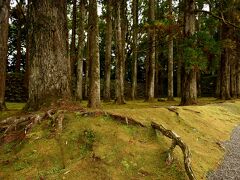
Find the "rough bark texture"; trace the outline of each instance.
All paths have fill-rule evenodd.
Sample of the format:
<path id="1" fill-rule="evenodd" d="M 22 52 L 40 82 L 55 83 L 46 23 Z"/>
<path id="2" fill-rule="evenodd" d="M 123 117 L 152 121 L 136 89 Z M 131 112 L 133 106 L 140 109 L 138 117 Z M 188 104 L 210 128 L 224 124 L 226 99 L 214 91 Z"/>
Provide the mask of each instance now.
<path id="1" fill-rule="evenodd" d="M 84 23 L 85 19 L 86 7 L 85 8 L 86 3 L 85 0 L 81 0 L 79 6 L 79 12 L 80 10 L 79 19 L 79 24 L 78 41 L 78 50 L 77 67 L 77 80 L 76 95 L 76 99 L 81 101 L 83 98 L 83 61 L 84 55 L 83 57 L 85 41 L 83 40 L 85 39 L 84 32 Z"/>
<path id="2" fill-rule="evenodd" d="M 31 109 L 35 110 L 40 108 L 41 105 L 46 104 L 57 99 L 70 97 L 70 85 L 69 81 L 70 77 L 70 64 L 69 60 L 67 56 L 66 37 L 67 26 L 66 15 L 66 0 L 61 0 L 57 1 L 41 0 L 43 1 L 32 1 L 30 5 L 30 27 L 29 31 L 30 33 L 29 37 L 30 43 L 29 42 L 30 50 L 30 66 L 29 89 L 29 100 L 27 104 L 26 109 Z"/>
<path id="3" fill-rule="evenodd" d="M 176 42 L 177 43 L 176 46 L 177 50 L 176 51 L 178 52 L 176 52 L 178 56 L 177 57 L 177 97 L 181 97 L 181 72 L 182 68 L 183 56 L 183 49 L 179 47 L 179 43 L 180 44 L 182 43 L 182 39 L 183 38 L 179 37 Z M 181 26 L 183 17 L 183 12 L 181 11 L 179 11 L 177 23 L 180 27 Z M 179 5 L 182 6 L 182 1 L 184 0 L 179 0 Z"/>
<path id="4" fill-rule="evenodd" d="M 196 104 L 197 102 L 197 86 L 196 79 L 197 77 L 196 73 L 196 69 L 193 67 L 186 67 L 186 60 L 184 60 L 184 62 L 182 66 L 182 96 L 180 105 L 189 105 Z M 195 9 L 195 1 L 193 0 L 185 0 L 184 22 L 184 38 L 187 38 L 195 33 L 195 29 L 196 19 L 194 11 Z"/>
<path id="5" fill-rule="evenodd" d="M 132 47 L 133 51 L 132 64 L 132 83 L 131 96 L 132 100 L 135 100 L 136 96 L 137 80 L 137 64 L 138 56 L 137 49 L 137 45 L 138 27 L 138 0 L 132 0 L 132 7 L 133 25 L 133 40 Z"/>
<path id="6" fill-rule="evenodd" d="M 120 8 L 121 8 L 120 11 L 120 15 L 121 19 L 120 17 L 121 31 L 122 47 L 123 65 L 123 81 L 125 78 L 125 66 L 127 65 L 125 65 L 127 57 L 127 41 L 128 27 L 127 10 L 127 0 L 119 0 L 121 1 Z M 123 89 L 124 91 L 124 86 Z"/>
<path id="7" fill-rule="evenodd" d="M 89 35 L 88 33 L 89 39 L 89 74 L 90 72 L 89 81 L 89 96 L 88 107 L 95 108 L 101 107 L 100 106 L 100 69 L 99 50 L 99 33 L 98 24 L 97 5 L 97 1 L 95 0 L 90 0 L 89 3 L 89 8 L 90 6 L 89 13 Z"/>
<path id="8" fill-rule="evenodd" d="M 76 64 L 77 60 L 76 43 L 76 32 L 77 18 L 76 20 L 77 16 L 76 17 L 77 13 L 77 3 L 76 5 L 77 1 L 75 0 L 73 0 L 72 3 L 73 3 L 72 20 L 72 33 L 71 37 L 70 52 L 71 71 L 71 83 L 72 89 L 71 87 L 72 92 L 74 92 L 76 87 Z"/>
<path id="9" fill-rule="evenodd" d="M 159 53 L 159 49 L 156 48 L 156 57 L 155 72 L 155 85 L 154 89 L 155 88 L 154 92 L 155 94 L 155 98 L 159 98 L 160 96 L 159 90 L 161 86 L 160 83 L 159 77 L 160 73 L 160 65 L 158 61 Z"/>
<path id="10" fill-rule="evenodd" d="M 6 73 L 7 55 L 8 47 L 7 43 L 8 39 L 8 28 L 9 24 L 8 19 L 9 21 L 9 16 L 10 0 L 0 0 L 0 111 L 5 109 L 6 108 L 5 103 L 5 89 Z"/>
<path id="11" fill-rule="evenodd" d="M 225 47 L 222 52 L 221 56 L 220 69 L 220 99 L 226 100 L 231 98 L 230 93 L 230 66 L 229 68 L 230 63 L 229 61 L 230 55 L 230 51 L 228 47 Z M 230 30 L 228 26 L 223 23 L 222 22 L 221 40 L 223 40 L 227 39 L 230 35 Z"/>
<path id="12" fill-rule="evenodd" d="M 87 46 L 86 44 L 87 48 L 86 55 L 86 59 L 85 74 L 85 81 L 84 85 L 85 83 L 84 92 L 84 98 L 86 98 L 87 100 L 89 93 L 89 64 L 90 60 L 89 51 L 90 47 L 89 46 L 90 37 L 88 34 L 87 39 Z"/>
<path id="13" fill-rule="evenodd" d="M 173 37 L 171 33 L 172 32 L 170 32 L 168 40 L 168 99 L 169 101 L 173 100 Z M 172 19 L 172 0 L 168 0 L 169 6 L 169 19 L 172 25 L 173 20 Z"/>
<path id="14" fill-rule="evenodd" d="M 147 84 L 146 101 L 153 101 L 154 97 L 154 92 L 155 74 L 155 28 L 153 27 L 148 29 L 148 35 L 149 50 L 148 55 L 149 53 L 148 62 L 148 68 L 147 73 L 148 79 Z M 149 0 L 149 22 L 153 23 L 153 22 L 155 19 L 155 1 L 153 0 Z"/>
<path id="15" fill-rule="evenodd" d="M 25 68 L 24 81 L 24 85 L 26 88 L 27 90 L 29 86 L 29 25 L 30 24 L 26 23 L 26 30 L 27 28 L 26 37 L 26 46 L 25 44 L 26 52 L 26 63 Z M 29 6 L 27 6 L 26 12 L 27 10 L 26 20 L 28 23 L 29 17 Z"/>
<path id="16" fill-rule="evenodd" d="M 105 53 L 105 61 L 104 78 L 104 100 L 106 101 L 110 101 L 111 97 L 110 91 L 111 75 L 111 62 L 112 38 L 112 4 L 111 0 L 108 0 L 107 2 L 107 6 L 106 23 L 106 39 L 105 44 L 106 48 Z"/>
<path id="17" fill-rule="evenodd" d="M 236 59 L 237 57 L 236 62 L 237 60 L 236 64 L 237 62 L 236 69 L 236 91 L 238 99 L 240 96 L 240 57 L 239 59 L 240 55 L 240 53 L 238 50 L 237 54 Z M 238 42 L 237 46 L 237 49 L 240 49 L 240 39 L 238 38 L 237 44 Z"/>
<path id="18" fill-rule="evenodd" d="M 116 14 L 115 19 L 116 33 L 115 31 L 116 37 L 116 76 L 116 103 L 119 104 L 123 104 L 125 103 L 124 96 L 124 65 L 123 42 L 122 37 L 121 18 L 121 2 L 117 1 L 116 3 L 115 1 L 115 10 Z"/>
<path id="19" fill-rule="evenodd" d="M 237 81 L 236 74 L 236 70 L 235 57 L 232 57 L 230 69 L 230 74 L 231 78 L 229 79 L 231 79 L 230 88 L 231 96 L 232 98 L 236 98 L 237 97 L 236 86 L 236 79 Z"/>
<path id="20" fill-rule="evenodd" d="M 21 24 L 20 20 L 21 21 L 19 17 L 17 25 L 17 48 L 16 46 L 17 52 L 16 63 L 15 70 L 16 72 L 20 72 L 21 60 Z"/>
<path id="21" fill-rule="evenodd" d="M 179 55 L 177 61 L 177 96 L 180 97 L 181 97 L 181 73 L 182 59 L 181 53 L 179 48 L 178 47 L 177 52 Z"/>

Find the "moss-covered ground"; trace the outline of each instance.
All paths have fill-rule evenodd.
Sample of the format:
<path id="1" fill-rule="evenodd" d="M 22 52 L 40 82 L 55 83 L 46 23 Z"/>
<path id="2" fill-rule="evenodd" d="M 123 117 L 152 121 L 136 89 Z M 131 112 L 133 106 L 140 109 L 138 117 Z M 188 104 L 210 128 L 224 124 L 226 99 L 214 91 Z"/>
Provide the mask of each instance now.
<path id="1" fill-rule="evenodd" d="M 134 118 L 149 127 L 145 128 L 135 126 L 122 124 L 108 117 L 82 117 L 79 112 L 66 113 L 63 126 L 63 131 L 60 137 L 56 135 L 51 125 L 50 121 L 46 120 L 32 130 L 23 141 L 5 144 L 0 147 L 0 179 L 112 179 L 187 179 L 184 169 L 182 155 L 179 148 L 176 149 L 174 155 L 176 159 L 171 166 L 165 164 L 166 150 L 171 146 L 171 141 L 158 133 L 156 134 L 150 127 L 151 120 L 161 124 L 177 133 L 189 145 L 192 155 L 192 163 L 197 179 L 205 179 L 208 172 L 216 168 L 225 151 L 219 146 L 219 142 L 227 140 L 230 136 L 232 129 L 240 123 L 240 101 L 234 101 L 222 103 L 213 99 L 201 99 L 198 106 L 176 107 L 177 114 L 167 109 L 167 107 L 179 104 L 178 99 L 173 102 L 160 102 L 146 103 L 141 100 L 132 102 L 128 102 L 124 105 L 114 105 L 113 102 L 103 104 L 102 110 Z M 7 103 L 9 111 L 0 114 L 0 120 L 18 113 L 24 104 Z M 82 102 L 81 105 L 86 108 L 86 102 Z"/>

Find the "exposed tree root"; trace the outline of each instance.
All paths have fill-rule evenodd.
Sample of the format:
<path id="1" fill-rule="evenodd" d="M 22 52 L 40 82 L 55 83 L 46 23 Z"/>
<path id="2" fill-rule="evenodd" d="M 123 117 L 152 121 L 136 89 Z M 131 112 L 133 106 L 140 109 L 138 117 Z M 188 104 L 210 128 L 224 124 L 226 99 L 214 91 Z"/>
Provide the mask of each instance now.
<path id="1" fill-rule="evenodd" d="M 142 127 L 146 127 L 145 125 L 134 119 L 130 117 L 123 116 L 111 113 L 103 111 L 98 111 L 94 112 L 85 112 L 81 114 L 84 116 L 90 116 L 94 117 L 101 116 L 106 116 L 110 117 L 115 120 L 116 120 L 121 123 L 129 125 L 129 124 L 132 125 L 137 125 Z"/>
<path id="2" fill-rule="evenodd" d="M 189 109 L 183 108 L 183 110 L 190 111 L 191 112 L 200 114 L 201 112 Z"/>
<path id="3" fill-rule="evenodd" d="M 171 139 L 172 139 L 172 144 L 169 150 L 168 151 L 168 156 L 166 161 L 168 164 L 172 162 L 173 160 L 173 151 L 176 146 L 179 146 L 181 149 L 184 156 L 184 163 L 185 169 L 189 179 L 191 180 L 195 180 L 196 179 L 191 166 L 191 161 L 190 157 L 191 157 L 190 151 L 188 147 L 177 134 L 172 131 L 167 129 L 163 126 L 155 123 L 156 122 L 152 122 L 151 125 L 153 129 L 158 130 L 165 136 Z"/>
<path id="4" fill-rule="evenodd" d="M 188 176 L 190 180 L 194 180 L 196 179 L 191 166 L 191 161 L 190 157 L 191 157 L 190 151 L 188 147 L 177 134 L 170 130 L 168 130 L 164 127 L 153 122 L 152 121 L 151 125 L 153 129 L 158 130 L 165 136 L 171 139 L 172 139 L 172 144 L 168 151 L 167 150 L 168 156 L 165 163 L 170 164 L 173 162 L 173 152 L 175 147 L 178 146 L 180 147 L 183 153 L 184 157 L 184 164 L 187 175 Z M 124 124 L 138 125 L 142 127 L 147 127 L 147 126 L 132 118 L 131 118 L 124 116 L 114 114 L 102 111 L 99 111 L 95 112 L 85 112 L 81 114 L 84 116 L 90 116 L 94 117 L 101 116 L 107 116 Z M 179 116 L 178 112 L 176 112 L 176 109 L 172 110 L 171 108 L 167 110 L 169 110 L 174 112 Z"/>
<path id="5" fill-rule="evenodd" d="M 0 122 L 0 130 L 1 134 L 0 139 L 0 143 L 9 142 L 19 139 L 23 139 L 26 135 L 35 125 L 40 124 L 43 120 L 47 119 L 51 119 L 53 120 L 58 118 L 53 115 L 56 114 L 56 110 L 52 110 L 52 109 L 47 111 L 43 114 L 30 114 L 18 117 L 11 117 L 4 120 Z"/>
<path id="6" fill-rule="evenodd" d="M 175 113 L 179 118 L 179 113 L 177 112 L 177 108 L 175 106 L 174 106 L 167 107 L 168 110 Z"/>
<path id="7" fill-rule="evenodd" d="M 24 139 L 27 133 L 37 124 L 41 123 L 43 120 L 50 119 L 53 127 L 55 127 L 56 136 L 56 140 L 59 142 L 63 168 L 65 168 L 65 159 L 64 155 L 63 146 L 60 135 L 61 135 L 63 129 L 63 125 L 64 115 L 65 111 L 61 110 L 54 110 L 52 109 L 47 111 L 43 114 L 30 114 L 19 117 L 11 117 L 4 120 L 0 122 L 0 133 L 1 131 L 0 143 L 9 142 L 19 139 Z M 167 164 L 171 164 L 173 160 L 173 152 L 175 147 L 178 146 L 180 147 L 183 153 L 184 157 L 184 164 L 186 172 L 190 180 L 195 180 L 194 174 L 192 170 L 190 157 L 191 155 L 188 147 L 182 140 L 179 136 L 172 131 L 167 129 L 161 125 L 152 122 L 151 125 L 154 130 L 158 130 L 165 136 L 172 139 L 172 144 L 169 150 L 167 151 L 168 155 L 166 162 Z M 82 116 L 89 116 L 93 117 L 102 116 L 106 116 L 118 121 L 119 122 L 128 125 L 133 125 L 143 127 L 147 127 L 147 126 L 138 121 L 133 118 L 119 115 L 103 111 L 88 112 L 84 112 L 80 111 Z M 176 109 L 173 110 L 177 115 L 180 115 L 176 113 Z"/>

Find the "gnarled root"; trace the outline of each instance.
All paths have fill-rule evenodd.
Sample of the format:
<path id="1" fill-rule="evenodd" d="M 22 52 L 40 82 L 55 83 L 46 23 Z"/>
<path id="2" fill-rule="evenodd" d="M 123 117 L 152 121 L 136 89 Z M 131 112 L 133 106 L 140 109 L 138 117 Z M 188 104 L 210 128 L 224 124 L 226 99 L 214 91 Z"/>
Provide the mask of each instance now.
<path id="1" fill-rule="evenodd" d="M 190 151 L 188 147 L 177 134 L 172 131 L 165 128 L 165 127 L 154 122 L 152 122 L 151 125 L 153 129 L 158 130 L 165 136 L 171 139 L 172 139 L 172 145 L 168 151 L 168 156 L 166 161 L 167 163 L 171 163 L 173 160 L 173 151 L 176 146 L 179 146 L 181 149 L 184 156 L 184 163 L 185 169 L 189 179 L 191 180 L 195 180 L 196 179 L 191 166 L 191 161 L 190 157 L 191 157 Z"/>

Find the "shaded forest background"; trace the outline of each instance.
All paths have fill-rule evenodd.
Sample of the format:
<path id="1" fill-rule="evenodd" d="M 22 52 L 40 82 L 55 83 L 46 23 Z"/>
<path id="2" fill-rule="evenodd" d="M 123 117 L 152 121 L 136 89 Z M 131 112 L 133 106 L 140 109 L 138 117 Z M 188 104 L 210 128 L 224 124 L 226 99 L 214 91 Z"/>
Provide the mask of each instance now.
<path id="1" fill-rule="evenodd" d="M 177 96 L 182 98 L 181 105 L 196 104 L 198 96 L 212 96 L 222 99 L 236 98 L 240 96 L 240 62 L 239 57 L 240 35 L 239 27 L 240 21 L 240 0 L 223 0 L 219 1 L 211 0 L 182 0 L 178 1 L 166 0 L 122 0 L 117 2 L 108 0 L 93 1 L 95 0 L 69 0 L 56 3 L 56 7 L 61 4 L 65 8 L 67 24 L 66 36 L 68 56 L 71 68 L 71 97 L 76 100 L 91 99 L 100 99 L 92 89 L 97 89 L 91 87 L 101 82 L 101 99 L 108 101 L 113 98 L 118 104 L 125 103 L 125 99 L 131 99 L 142 98 L 149 102 L 154 98 L 166 97 L 170 100 Z M 29 87 L 29 77 L 32 58 L 29 43 L 31 37 L 31 31 L 33 10 L 38 4 L 31 1 L 20 0 L 11 2 L 9 22 L 6 96 L 6 101 L 26 101 Z M 93 62 L 100 62 L 98 66 L 91 69 Z"/>

